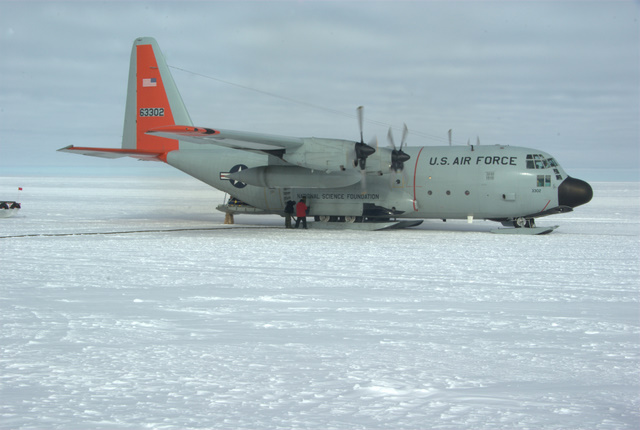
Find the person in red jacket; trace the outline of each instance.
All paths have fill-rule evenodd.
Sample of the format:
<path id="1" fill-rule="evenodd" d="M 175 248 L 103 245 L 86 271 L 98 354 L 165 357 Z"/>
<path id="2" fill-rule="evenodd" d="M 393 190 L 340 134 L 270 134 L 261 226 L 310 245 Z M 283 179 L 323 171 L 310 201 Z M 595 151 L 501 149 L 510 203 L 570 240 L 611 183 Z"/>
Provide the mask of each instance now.
<path id="1" fill-rule="evenodd" d="M 304 196 L 296 205 L 296 213 L 297 219 L 295 224 L 295 228 L 299 228 L 299 225 L 302 220 L 303 229 L 307 229 L 307 221 L 306 219 L 309 208 L 306 204 L 306 199 Z"/>

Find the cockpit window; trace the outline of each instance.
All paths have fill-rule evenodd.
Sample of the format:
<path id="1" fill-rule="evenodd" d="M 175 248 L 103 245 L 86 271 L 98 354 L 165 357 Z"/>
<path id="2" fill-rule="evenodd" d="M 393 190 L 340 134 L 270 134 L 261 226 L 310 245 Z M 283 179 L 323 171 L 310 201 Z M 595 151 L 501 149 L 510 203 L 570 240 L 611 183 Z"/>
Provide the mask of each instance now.
<path id="1" fill-rule="evenodd" d="M 559 165 L 554 158 L 546 158 L 541 154 L 528 154 L 526 158 L 526 165 L 527 169 L 542 169 L 553 168 L 554 173 L 557 180 L 563 180 L 562 176 L 559 170 Z M 538 175 L 537 186 L 540 187 L 546 186 L 550 186 L 549 180 L 550 176 L 542 176 Z"/>
<path id="2" fill-rule="evenodd" d="M 547 159 L 541 154 L 527 154 L 526 164 L 528 169 L 545 169 L 550 167 L 554 167 L 558 165 L 556 161 L 553 158 Z"/>
<path id="3" fill-rule="evenodd" d="M 541 155 L 535 155 L 534 153 L 534 158 L 536 169 L 543 169 L 548 167 L 546 159 Z"/>

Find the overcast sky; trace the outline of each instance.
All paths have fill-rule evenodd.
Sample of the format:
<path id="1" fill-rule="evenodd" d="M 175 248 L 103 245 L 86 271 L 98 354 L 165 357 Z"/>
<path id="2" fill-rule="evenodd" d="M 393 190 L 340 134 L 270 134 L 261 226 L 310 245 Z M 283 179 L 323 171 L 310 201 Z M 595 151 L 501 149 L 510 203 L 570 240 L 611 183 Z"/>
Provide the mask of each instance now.
<path id="1" fill-rule="evenodd" d="M 536 148 L 553 154 L 570 175 L 587 180 L 637 180 L 640 161 L 640 100 L 639 1 L 543 1 L 283 2 L 41 2 L 0 0 L 0 175 L 78 173 L 89 167 L 93 173 L 172 170 L 159 163 L 143 163 L 128 159 L 104 160 L 54 152 L 63 145 L 120 147 L 130 52 L 133 40 L 139 36 L 154 36 L 160 44 L 195 125 L 287 135 L 359 139 L 355 107 L 365 105 L 365 141 L 375 134 L 385 144 L 388 125 L 400 128 L 405 121 L 410 129 L 409 145 L 447 145 L 447 130 L 453 129 L 454 145 L 479 139 L 483 145 L 503 144 Z"/>

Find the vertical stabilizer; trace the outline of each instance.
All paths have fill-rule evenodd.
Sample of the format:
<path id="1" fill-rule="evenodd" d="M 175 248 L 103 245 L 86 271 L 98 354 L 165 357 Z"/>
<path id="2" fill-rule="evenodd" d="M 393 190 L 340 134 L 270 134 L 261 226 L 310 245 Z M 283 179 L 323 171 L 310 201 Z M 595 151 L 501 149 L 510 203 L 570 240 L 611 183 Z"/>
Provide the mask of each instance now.
<path id="1" fill-rule="evenodd" d="M 123 135 L 122 148 L 135 150 L 166 153 L 179 148 L 178 140 L 146 135 L 145 132 L 151 129 L 171 125 L 193 125 L 173 79 L 165 60 L 155 39 L 147 36 L 134 40 L 131 56 Z"/>

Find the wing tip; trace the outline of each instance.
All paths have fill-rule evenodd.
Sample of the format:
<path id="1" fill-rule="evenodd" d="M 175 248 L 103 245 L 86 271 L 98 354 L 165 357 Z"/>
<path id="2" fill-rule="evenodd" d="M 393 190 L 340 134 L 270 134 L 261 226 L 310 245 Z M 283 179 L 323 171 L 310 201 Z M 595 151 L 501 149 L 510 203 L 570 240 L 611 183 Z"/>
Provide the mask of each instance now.
<path id="1" fill-rule="evenodd" d="M 146 151 L 130 149 L 116 148 L 102 148 L 82 147 L 78 147 L 71 145 L 58 149 L 57 151 L 104 158 L 113 158 L 130 157 L 148 161 L 166 161 L 166 153 L 154 151 Z"/>

